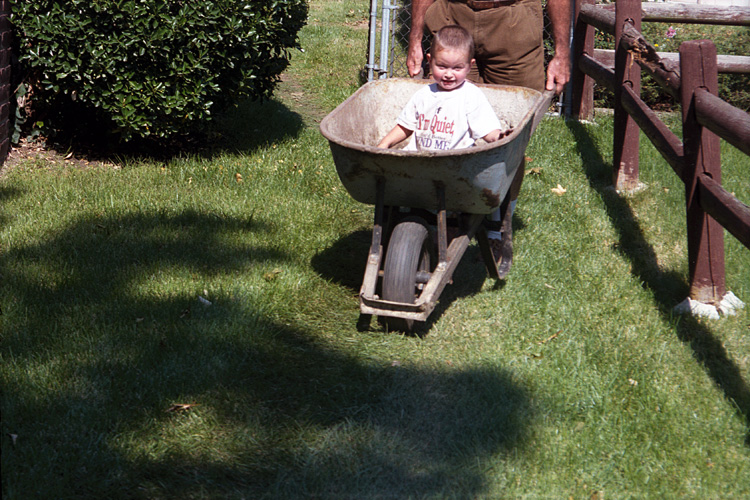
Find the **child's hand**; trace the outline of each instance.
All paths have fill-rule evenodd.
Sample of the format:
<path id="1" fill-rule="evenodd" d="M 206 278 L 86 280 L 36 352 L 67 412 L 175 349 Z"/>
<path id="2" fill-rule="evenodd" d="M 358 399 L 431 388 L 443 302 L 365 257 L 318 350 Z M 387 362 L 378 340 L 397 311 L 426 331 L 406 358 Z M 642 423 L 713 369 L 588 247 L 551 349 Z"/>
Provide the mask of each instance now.
<path id="1" fill-rule="evenodd" d="M 495 129 L 483 137 L 483 138 L 487 143 L 491 143 L 497 141 L 500 137 L 501 139 L 501 132 L 499 129 Z"/>

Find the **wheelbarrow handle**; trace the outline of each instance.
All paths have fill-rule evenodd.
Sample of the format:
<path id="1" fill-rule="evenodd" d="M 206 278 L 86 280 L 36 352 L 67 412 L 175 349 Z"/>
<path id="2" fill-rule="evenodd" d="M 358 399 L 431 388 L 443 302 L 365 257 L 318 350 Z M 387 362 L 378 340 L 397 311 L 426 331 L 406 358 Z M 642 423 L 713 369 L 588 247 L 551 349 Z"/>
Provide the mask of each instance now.
<path id="1" fill-rule="evenodd" d="M 556 96 L 555 92 L 551 90 L 545 90 L 540 97 L 535 105 L 533 121 L 532 122 L 531 134 L 533 134 L 535 130 L 549 108 L 553 98 Z"/>

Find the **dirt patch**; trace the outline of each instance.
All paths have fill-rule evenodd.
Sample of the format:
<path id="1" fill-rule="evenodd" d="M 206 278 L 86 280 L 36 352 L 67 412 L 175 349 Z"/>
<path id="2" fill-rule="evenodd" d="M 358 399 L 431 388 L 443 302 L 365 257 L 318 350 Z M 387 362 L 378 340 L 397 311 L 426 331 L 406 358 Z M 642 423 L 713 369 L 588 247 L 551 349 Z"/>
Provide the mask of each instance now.
<path id="1" fill-rule="evenodd" d="M 70 151 L 59 151 L 53 148 L 46 147 L 42 141 L 29 141 L 22 139 L 19 144 L 12 146 L 6 159 L 0 170 L 0 177 L 4 176 L 11 169 L 20 164 L 30 167 L 36 167 L 41 169 L 65 167 L 74 168 L 119 168 L 115 163 L 109 160 L 103 159 L 92 153 L 78 153 Z"/>
<path id="2" fill-rule="evenodd" d="M 319 123 L 327 114 L 323 109 L 314 104 L 301 83 L 289 74 L 286 73 L 281 75 L 280 81 L 274 93 L 275 97 L 277 98 L 293 111 L 301 116 L 306 123 Z"/>

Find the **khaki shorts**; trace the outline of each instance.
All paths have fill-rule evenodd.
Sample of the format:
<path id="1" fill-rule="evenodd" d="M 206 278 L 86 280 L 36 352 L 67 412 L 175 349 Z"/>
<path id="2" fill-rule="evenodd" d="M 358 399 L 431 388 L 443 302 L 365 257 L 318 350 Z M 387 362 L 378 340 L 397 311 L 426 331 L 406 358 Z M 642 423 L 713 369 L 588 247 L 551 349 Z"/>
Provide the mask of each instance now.
<path id="1" fill-rule="evenodd" d="M 504 84 L 527 87 L 542 91 L 545 85 L 543 37 L 543 14 L 541 0 L 520 0 L 511 5 L 475 11 L 459 0 L 436 0 L 425 13 L 425 27 L 433 34 L 446 25 L 457 24 L 465 28 L 474 38 L 476 49 L 475 57 L 476 63 L 468 76 L 469 80 L 480 83 Z"/>

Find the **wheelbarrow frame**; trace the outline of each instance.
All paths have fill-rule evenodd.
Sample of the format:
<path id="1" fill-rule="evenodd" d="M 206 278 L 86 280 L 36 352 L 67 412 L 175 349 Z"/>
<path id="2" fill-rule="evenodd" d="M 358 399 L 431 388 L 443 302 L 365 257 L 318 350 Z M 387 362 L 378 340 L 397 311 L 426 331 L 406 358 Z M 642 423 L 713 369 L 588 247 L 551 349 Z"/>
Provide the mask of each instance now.
<path id="1" fill-rule="evenodd" d="M 332 132 L 331 118 L 337 110 L 357 97 L 357 92 L 321 122 L 321 132 L 329 141 L 340 178 L 352 197 L 362 202 L 375 205 L 372 237 L 362 284 L 359 295 L 361 314 L 390 318 L 399 318 L 411 325 L 413 321 L 425 322 L 436 306 L 440 295 L 451 281 L 455 270 L 473 238 L 477 239 L 482 257 L 490 276 L 495 279 L 502 279 L 491 250 L 483 222 L 487 213 L 494 211 L 504 200 L 513 178 L 522 162 L 528 141 L 547 110 L 554 95 L 551 91 L 542 93 L 526 88 L 486 85 L 488 89 L 496 88 L 521 93 L 535 95 L 532 103 L 510 135 L 495 143 L 470 148 L 437 153 L 418 153 L 379 149 L 368 145 L 347 143 Z M 385 247 L 390 233 L 388 226 L 394 222 L 393 217 L 387 217 L 388 207 L 400 206 L 427 210 L 435 216 L 436 264 L 430 272 L 419 272 L 417 277 L 421 290 L 413 303 L 385 300 L 378 295 L 378 285 L 384 276 Z M 473 200 L 456 194 L 456 186 L 446 186 L 447 180 L 445 175 L 417 184 L 407 173 L 393 179 L 388 179 L 388 171 L 379 160 L 382 156 L 411 157 L 425 160 L 441 158 L 452 162 L 461 169 L 462 154 L 493 150 L 499 146 L 516 149 L 508 159 L 513 165 L 503 163 L 503 176 L 497 190 L 482 189 Z M 456 222 L 458 235 L 448 241 L 448 213 Z M 408 183 L 408 188 L 401 191 L 397 188 Z M 454 196 L 447 202 L 447 190 Z M 381 80 L 366 85 L 377 85 Z"/>

